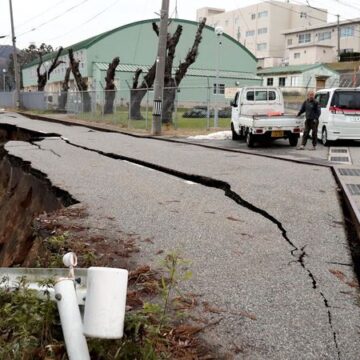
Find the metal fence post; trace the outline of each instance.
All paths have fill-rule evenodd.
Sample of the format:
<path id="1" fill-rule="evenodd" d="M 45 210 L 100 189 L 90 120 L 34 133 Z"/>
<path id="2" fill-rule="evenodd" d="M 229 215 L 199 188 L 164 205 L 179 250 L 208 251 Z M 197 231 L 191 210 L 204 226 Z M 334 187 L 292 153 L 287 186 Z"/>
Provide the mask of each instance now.
<path id="1" fill-rule="evenodd" d="M 131 107 L 132 91 L 134 90 L 135 92 L 135 89 L 133 89 L 131 87 L 128 81 L 129 80 L 125 80 L 126 83 L 128 87 L 129 93 L 129 98 L 128 115 L 128 128 L 130 128 L 131 116 Z"/>
<path id="2" fill-rule="evenodd" d="M 143 80 L 146 86 L 147 95 L 146 98 L 146 114 L 145 125 L 145 129 L 148 130 L 148 115 L 149 99 L 149 88 L 148 84 L 144 78 Z"/>
<path id="3" fill-rule="evenodd" d="M 178 87 L 175 79 L 175 91 L 174 108 L 175 106 L 174 111 L 174 128 L 176 131 L 178 127 L 177 124 L 177 118 L 178 102 Z"/>
<path id="4" fill-rule="evenodd" d="M 209 130 L 210 128 L 210 82 L 208 76 L 207 79 L 207 117 L 206 130 Z"/>

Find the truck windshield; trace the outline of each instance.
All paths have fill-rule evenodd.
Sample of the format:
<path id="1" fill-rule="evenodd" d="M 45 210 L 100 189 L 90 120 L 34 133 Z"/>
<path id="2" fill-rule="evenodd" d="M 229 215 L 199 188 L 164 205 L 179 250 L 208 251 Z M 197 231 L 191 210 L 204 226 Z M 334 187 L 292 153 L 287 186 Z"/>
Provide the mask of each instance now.
<path id="1" fill-rule="evenodd" d="M 335 106 L 335 107 L 343 109 L 360 110 L 360 91 L 335 91 L 331 104 L 331 106 Z"/>

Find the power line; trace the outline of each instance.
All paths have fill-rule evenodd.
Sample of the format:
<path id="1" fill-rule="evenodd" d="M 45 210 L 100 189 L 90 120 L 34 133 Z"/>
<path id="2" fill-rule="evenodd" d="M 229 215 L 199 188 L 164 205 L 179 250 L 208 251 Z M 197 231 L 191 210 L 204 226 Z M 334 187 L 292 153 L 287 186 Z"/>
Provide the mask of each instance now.
<path id="1" fill-rule="evenodd" d="M 30 22 L 35 19 L 43 15 L 49 11 L 55 8 L 60 4 L 67 0 L 60 0 L 60 1 L 55 4 L 56 5 L 51 5 L 50 7 L 38 14 L 22 23 L 18 24 L 16 24 L 17 29 L 21 28 L 22 27 Z"/>
<path id="2" fill-rule="evenodd" d="M 324 10 L 313 7 L 314 6 L 306 5 L 302 2 L 294 0 L 292 0 L 293 2 L 310 8 L 324 12 L 325 12 Z M 355 20 L 353 19 L 351 19 L 343 18 L 343 21 L 347 21 L 351 22 Z M 326 13 L 334 16 L 338 16 L 338 14 L 331 13 L 327 11 L 326 12 Z M 359 32 L 360 34 L 360 30 L 359 30 L 355 28 L 354 27 L 354 31 Z M 326 21 L 325 20 L 326 24 L 330 24 Z M 310 3 L 306 0 L 307 2 L 307 4 L 309 4 Z M 337 0 L 332 0 L 335 1 Z M 312 16 L 307 16 L 310 17 Z M 275 5 L 274 3 L 273 5 Z M 331 26 L 333 25 L 329 25 Z"/>
<path id="3" fill-rule="evenodd" d="M 63 12 L 61 14 L 57 15 L 50 19 L 35 27 L 18 35 L 18 37 L 34 31 L 35 31 L 53 21 L 56 20 L 66 14 L 82 5 L 89 0 L 83 0 L 83 1 L 67 9 Z"/>
<path id="4" fill-rule="evenodd" d="M 277 7 L 286 9 L 295 13 L 302 14 L 302 12 L 300 11 L 295 10 L 281 5 L 270 1 L 265 1 L 268 3 L 272 5 Z M 307 18 L 311 18 L 323 22 L 329 26 L 329 27 L 336 26 L 335 23 L 333 24 L 327 22 L 326 20 L 310 15 L 307 14 Z M 298 30 L 298 32 L 303 31 L 308 31 L 308 29 L 300 29 L 302 30 Z M 354 31 L 360 32 L 360 30 L 358 30 L 354 28 Z M 353 37 L 360 38 L 360 36 L 357 36 L 353 35 Z M 348 19 L 350 20 L 348 21 L 354 21 L 352 20 Z"/>
<path id="5" fill-rule="evenodd" d="M 55 37 L 49 39 L 46 41 L 49 41 L 60 38 L 66 35 L 83 26 L 87 24 L 105 12 L 121 0 L 115 0 L 115 1 L 105 8 L 87 20 L 83 23 L 73 28 L 67 32 Z"/>

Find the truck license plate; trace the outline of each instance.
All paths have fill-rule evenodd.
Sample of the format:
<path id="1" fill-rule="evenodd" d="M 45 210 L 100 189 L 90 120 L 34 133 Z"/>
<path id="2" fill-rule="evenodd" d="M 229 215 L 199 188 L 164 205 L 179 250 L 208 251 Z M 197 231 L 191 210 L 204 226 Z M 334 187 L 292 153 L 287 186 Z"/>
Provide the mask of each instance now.
<path id="1" fill-rule="evenodd" d="M 271 133 L 271 137 L 282 137 L 284 136 L 284 132 L 280 130 L 276 131 L 272 131 Z"/>

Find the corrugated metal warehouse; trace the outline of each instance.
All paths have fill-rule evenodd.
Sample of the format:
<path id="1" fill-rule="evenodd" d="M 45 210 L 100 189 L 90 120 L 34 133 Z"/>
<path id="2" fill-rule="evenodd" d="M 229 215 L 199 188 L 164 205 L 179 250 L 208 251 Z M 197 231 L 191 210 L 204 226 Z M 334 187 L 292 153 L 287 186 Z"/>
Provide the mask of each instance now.
<path id="1" fill-rule="evenodd" d="M 152 22 L 158 20 L 150 19 L 125 25 L 90 38 L 68 47 L 64 50 L 60 60 L 65 61 L 52 74 L 45 88 L 47 92 L 60 92 L 60 85 L 64 78 L 65 72 L 69 62 L 67 49 L 72 48 L 76 59 L 81 60 L 80 69 L 83 77 L 87 79 L 89 90 L 100 91 L 104 89 L 104 81 L 108 64 L 116 56 L 120 56 L 120 64 L 117 69 L 115 81 L 118 90 L 124 90 L 124 95 L 131 85 L 135 70 L 139 67 L 146 71 L 153 64 L 156 57 L 158 38 L 152 28 Z M 216 78 L 216 69 L 219 68 L 219 83 L 230 88 L 247 85 L 259 85 L 261 80 L 256 74 L 256 58 L 243 46 L 234 39 L 224 33 L 219 39 L 212 27 L 206 26 L 203 31 L 203 38 L 199 48 L 199 54 L 195 63 L 190 67 L 186 76 L 181 84 L 181 88 L 188 88 L 181 96 L 193 100 L 205 98 L 201 89 L 208 86 L 212 88 Z M 176 56 L 174 62 L 175 67 L 183 60 L 193 43 L 198 23 L 189 20 L 173 19 L 169 26 L 169 30 L 172 34 L 180 23 L 183 27 L 183 32 L 176 50 Z M 25 91 L 36 91 L 37 78 L 36 69 L 39 61 L 34 61 L 23 68 L 23 82 Z M 43 57 L 44 62 L 42 72 L 48 67 L 55 54 L 48 54 Z M 70 91 L 76 89 L 72 76 L 70 82 Z M 214 96 L 212 91 L 210 96 Z"/>

